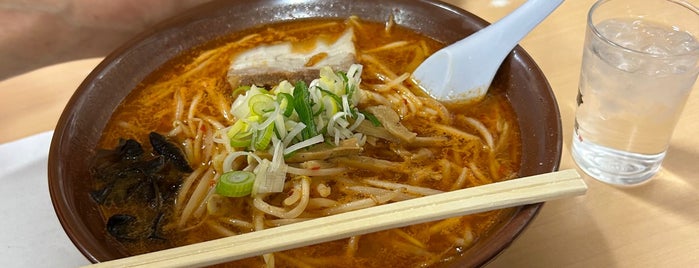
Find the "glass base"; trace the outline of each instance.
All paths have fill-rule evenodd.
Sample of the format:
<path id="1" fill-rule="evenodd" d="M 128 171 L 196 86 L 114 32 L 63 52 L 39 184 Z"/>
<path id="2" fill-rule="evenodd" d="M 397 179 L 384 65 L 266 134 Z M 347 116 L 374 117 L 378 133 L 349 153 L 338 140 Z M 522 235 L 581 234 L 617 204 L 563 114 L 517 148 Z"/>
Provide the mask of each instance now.
<path id="1" fill-rule="evenodd" d="M 579 137 L 577 131 L 574 131 L 571 151 L 574 160 L 583 171 L 592 177 L 600 181 L 611 184 L 627 186 L 637 185 L 647 181 L 659 171 L 662 162 L 666 153 L 665 151 L 659 154 L 651 155 L 641 154 L 618 150 L 606 147 L 590 142 L 584 140 Z"/>

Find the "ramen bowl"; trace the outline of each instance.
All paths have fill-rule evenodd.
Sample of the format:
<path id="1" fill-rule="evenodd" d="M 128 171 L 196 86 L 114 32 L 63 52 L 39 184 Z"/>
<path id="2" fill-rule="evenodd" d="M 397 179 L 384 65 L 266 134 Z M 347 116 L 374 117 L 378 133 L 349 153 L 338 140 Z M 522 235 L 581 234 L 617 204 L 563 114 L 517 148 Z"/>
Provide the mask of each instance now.
<path id="1" fill-rule="evenodd" d="M 125 253 L 114 248 L 108 240 L 100 210 L 90 196 L 90 164 L 95 155 L 101 135 L 110 117 L 127 95 L 152 73 L 168 61 L 191 49 L 223 36 L 261 25 L 292 20 L 319 18 L 345 19 L 355 15 L 366 21 L 386 22 L 391 16 L 396 24 L 416 31 L 447 44 L 452 43 L 486 26 L 487 22 L 470 13 L 453 6 L 436 1 L 392 0 L 383 1 L 365 0 L 305 0 L 301 1 L 262 0 L 258 1 L 216 1 L 208 3 L 165 21 L 137 36 L 106 57 L 88 76 L 72 96 L 57 125 L 50 149 L 48 173 L 51 199 L 63 228 L 78 249 L 93 263 L 126 257 Z M 560 117 L 555 98 L 546 79 L 536 64 L 521 47 L 516 47 L 503 63 L 493 83 L 503 89 L 515 112 L 521 133 L 522 156 L 519 177 L 557 171 L 561 155 L 562 142 Z M 488 236 L 477 243 L 448 265 L 462 267 L 483 265 L 507 247 L 535 217 L 543 203 L 518 207 L 512 216 L 497 226 Z"/>

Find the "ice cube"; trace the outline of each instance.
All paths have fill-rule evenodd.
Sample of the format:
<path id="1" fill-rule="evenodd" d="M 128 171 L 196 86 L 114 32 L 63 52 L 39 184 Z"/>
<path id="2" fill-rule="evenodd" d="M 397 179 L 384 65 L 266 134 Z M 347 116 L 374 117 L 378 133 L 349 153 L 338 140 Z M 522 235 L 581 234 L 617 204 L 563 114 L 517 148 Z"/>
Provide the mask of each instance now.
<path id="1" fill-rule="evenodd" d="M 612 65 L 627 72 L 637 72 L 652 75 L 679 74 L 695 68 L 699 57 L 698 52 L 692 55 L 690 52 L 699 50 L 699 41 L 689 33 L 677 28 L 654 22 L 640 19 L 609 19 L 596 25 L 600 33 L 614 43 L 631 50 L 648 54 L 662 56 L 691 54 L 680 57 L 649 57 L 642 54 L 626 51 L 614 52 L 614 49 L 605 48 L 601 43 L 598 48 L 600 57 Z"/>

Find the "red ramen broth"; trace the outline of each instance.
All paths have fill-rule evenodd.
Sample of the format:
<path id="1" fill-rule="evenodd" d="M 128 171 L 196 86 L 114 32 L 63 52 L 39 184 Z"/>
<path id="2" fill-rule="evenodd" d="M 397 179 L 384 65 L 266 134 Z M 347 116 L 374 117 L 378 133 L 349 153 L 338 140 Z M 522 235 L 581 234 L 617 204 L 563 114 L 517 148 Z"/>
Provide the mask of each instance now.
<path id="1" fill-rule="evenodd" d="M 109 157 L 98 157 L 93 169 L 95 198 L 101 205 L 101 211 L 115 247 L 130 255 L 137 254 L 229 236 L 331 214 L 337 209 L 359 200 L 375 200 L 376 205 L 434 193 L 475 186 L 515 178 L 520 165 L 521 151 L 518 123 L 503 90 L 492 88 L 483 100 L 472 103 L 441 104 L 427 96 L 406 77 L 430 54 L 442 47 L 441 43 L 395 24 L 366 22 L 353 17 L 347 20 L 306 20 L 270 25 L 241 32 L 216 40 L 173 59 L 135 88 L 114 113 L 102 135 L 100 145 Z M 309 204 L 298 217 L 282 218 L 268 214 L 256 207 L 253 197 L 226 197 L 218 195 L 213 189 L 222 172 L 221 166 L 225 155 L 236 149 L 219 142 L 218 132 L 237 121 L 230 113 L 232 103 L 239 95 L 225 79 L 232 58 L 242 51 L 265 44 L 289 41 L 298 46 L 310 45 L 317 39 L 333 40 L 350 27 L 354 30 L 357 63 L 363 66 L 359 110 L 378 105 L 391 107 L 400 117 L 400 124 L 423 139 L 416 143 L 395 142 L 368 135 L 359 155 L 308 163 L 287 163 L 300 169 L 342 168 L 342 173 L 329 176 L 305 176 L 288 174 L 283 192 L 261 195 L 260 200 L 287 211 L 299 204 L 290 197 L 298 193 L 303 181 L 309 184 Z M 415 225 L 246 259 L 224 265 L 232 267 L 260 267 L 266 265 L 280 267 L 410 267 L 445 264 L 462 255 L 511 217 L 514 209 L 506 209 Z M 171 166 L 154 151 L 161 146 L 178 149 L 191 169 Z M 146 177 L 148 181 L 122 185 L 125 189 L 111 189 L 116 183 L 100 176 L 124 177 L 129 175 Z M 389 188 L 379 182 L 416 186 L 426 191 L 412 191 L 405 187 Z M 170 144 L 152 146 L 152 132 L 158 133 Z M 128 231 L 138 225 L 141 231 Z M 129 160 L 128 165 L 115 162 Z"/>

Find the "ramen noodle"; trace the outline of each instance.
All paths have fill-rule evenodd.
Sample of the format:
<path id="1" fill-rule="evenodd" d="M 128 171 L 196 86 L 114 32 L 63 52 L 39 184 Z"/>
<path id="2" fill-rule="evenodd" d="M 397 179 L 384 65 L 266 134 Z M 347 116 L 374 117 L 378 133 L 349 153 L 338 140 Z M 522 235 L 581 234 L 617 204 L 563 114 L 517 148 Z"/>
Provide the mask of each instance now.
<path id="1" fill-rule="evenodd" d="M 93 199 L 100 204 L 109 239 L 125 254 L 137 254 L 270 228 L 348 211 L 515 178 L 520 165 L 521 151 L 518 123 L 503 90 L 492 88 L 484 99 L 470 103 L 440 103 L 422 92 L 410 78 L 410 73 L 430 54 L 442 47 L 441 43 L 393 23 L 366 22 L 353 17 L 346 20 L 304 20 L 264 26 L 223 37 L 190 51 L 171 61 L 145 79 L 122 103 L 114 113 L 102 135 L 99 154 L 92 169 L 94 184 Z M 509 218 L 514 210 L 506 209 L 453 218 L 395 229 L 250 258 L 223 265 L 234 267 L 411 267 L 444 264 L 465 253 Z M 302 71 L 284 71 L 292 74 L 258 84 L 251 83 L 256 77 L 279 71 L 279 61 L 239 79 L 231 64 L 242 55 L 261 47 L 272 50 L 286 44 L 292 53 L 314 51 L 320 43 L 331 44 L 349 33 L 354 55 L 326 64 L 332 53 L 318 52 L 305 59 L 304 75 L 294 77 Z"/>

